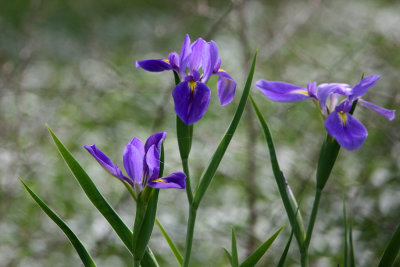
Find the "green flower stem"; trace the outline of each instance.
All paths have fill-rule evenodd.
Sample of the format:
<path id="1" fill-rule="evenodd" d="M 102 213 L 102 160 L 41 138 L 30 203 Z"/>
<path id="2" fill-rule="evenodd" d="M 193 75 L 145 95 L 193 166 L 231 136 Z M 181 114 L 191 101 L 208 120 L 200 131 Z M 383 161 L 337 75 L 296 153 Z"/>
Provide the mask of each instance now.
<path id="1" fill-rule="evenodd" d="M 308 248 L 309 246 L 313 230 L 317 215 L 321 196 L 322 192 L 322 189 L 318 188 L 316 188 L 315 196 L 311 214 L 308 225 L 306 237 L 305 242 L 305 247 Z"/>
<path id="2" fill-rule="evenodd" d="M 186 243 L 186 245 L 184 255 L 184 260 L 182 266 L 184 267 L 188 267 L 189 265 L 190 258 L 191 254 L 193 237 L 196 218 L 197 212 L 197 207 L 193 205 L 190 206 L 187 228 Z"/>
<path id="3" fill-rule="evenodd" d="M 185 159 L 180 159 L 182 160 L 182 164 L 183 170 L 186 175 L 186 189 L 187 197 L 190 205 L 193 201 L 193 195 L 191 185 L 189 171 L 188 160 L 187 158 Z"/>

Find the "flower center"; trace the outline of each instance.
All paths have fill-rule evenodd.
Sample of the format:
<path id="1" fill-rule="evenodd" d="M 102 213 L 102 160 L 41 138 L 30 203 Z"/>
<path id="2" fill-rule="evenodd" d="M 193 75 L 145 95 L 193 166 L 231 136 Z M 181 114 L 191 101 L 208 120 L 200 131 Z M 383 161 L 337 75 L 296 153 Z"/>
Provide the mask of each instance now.
<path id="1" fill-rule="evenodd" d="M 194 89 L 194 88 L 196 84 L 196 81 L 190 81 L 189 82 L 188 81 L 189 85 L 190 88 L 192 94 Z"/>
<path id="2" fill-rule="evenodd" d="M 346 125 L 346 120 L 347 118 L 346 113 L 345 113 L 341 111 L 340 113 L 339 111 L 339 115 L 342 121 L 344 126 Z"/>

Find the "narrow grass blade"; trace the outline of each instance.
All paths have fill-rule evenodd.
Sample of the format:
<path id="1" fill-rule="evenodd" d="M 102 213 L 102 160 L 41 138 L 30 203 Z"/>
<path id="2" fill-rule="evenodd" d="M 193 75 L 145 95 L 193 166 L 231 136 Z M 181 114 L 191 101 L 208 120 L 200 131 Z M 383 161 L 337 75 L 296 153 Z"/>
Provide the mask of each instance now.
<path id="1" fill-rule="evenodd" d="M 254 100 L 250 94 L 250 99 L 256 114 L 258 118 L 264 133 L 267 143 L 269 151 L 271 164 L 272 166 L 273 172 L 279 191 L 282 200 L 292 228 L 295 236 L 299 244 L 300 248 L 304 248 L 305 236 L 305 231 L 303 221 L 295 198 L 291 191 L 288 183 L 283 174 L 281 170 L 277 159 L 273 141 L 269 128 L 264 118 Z"/>
<path id="2" fill-rule="evenodd" d="M 224 251 L 226 255 L 229 260 L 229 261 L 232 266 L 232 257 L 229 251 L 225 248 L 223 248 Z"/>
<path id="3" fill-rule="evenodd" d="M 272 244 L 275 240 L 284 227 L 284 225 L 279 229 L 267 240 L 256 249 L 240 266 L 241 267 L 254 267 L 256 264 L 267 251 Z"/>
<path id="4" fill-rule="evenodd" d="M 355 263 L 354 248 L 352 234 L 352 224 L 350 221 L 349 228 L 349 260 L 349 266 L 351 267 L 355 267 Z"/>
<path id="5" fill-rule="evenodd" d="M 231 261 L 232 267 L 237 267 L 239 266 L 238 253 L 237 248 L 236 235 L 234 229 L 232 229 L 232 246 L 231 244 L 232 250 Z"/>
<path id="6" fill-rule="evenodd" d="M 183 261 L 183 258 L 181 254 L 172 240 L 161 224 L 158 219 L 156 219 L 156 223 L 158 226 L 160 230 L 167 242 L 170 248 L 179 264 L 179 266 L 181 266 Z"/>
<path id="7" fill-rule="evenodd" d="M 277 267 L 283 267 L 290 247 L 293 235 L 293 231 L 292 229 L 290 236 L 283 252 L 278 263 Z"/>
<path id="8" fill-rule="evenodd" d="M 347 220 L 346 207 L 345 202 L 345 198 L 343 201 L 343 209 L 344 233 L 344 267 L 348 267 L 349 262 L 348 251 L 348 241 L 347 236 L 348 238 Z"/>
<path id="9" fill-rule="evenodd" d="M 233 136 L 238 125 L 244 110 L 249 94 L 251 86 L 254 73 L 257 56 L 257 51 L 254 56 L 250 71 L 248 75 L 247 79 L 240 101 L 230 125 L 226 132 L 217 149 L 211 159 L 207 167 L 203 172 L 201 176 L 199 184 L 196 189 L 194 194 L 193 207 L 197 208 L 208 187 L 212 180 L 228 146 Z"/>
<path id="10" fill-rule="evenodd" d="M 400 249 L 400 223 L 386 248 L 378 266 L 379 267 L 388 267 L 393 266 L 393 265 L 398 254 Z"/>
<path id="11" fill-rule="evenodd" d="M 47 127 L 61 155 L 70 169 L 72 173 L 82 188 L 89 199 L 109 223 L 131 253 L 132 253 L 133 249 L 132 242 L 133 236 L 131 231 L 124 223 L 118 215 L 105 199 L 99 191 L 91 179 L 88 175 L 68 150 L 57 137 L 47 124 Z M 155 259 L 150 256 L 147 252 L 144 258 L 147 266 L 157 266 Z"/>
<path id="12" fill-rule="evenodd" d="M 31 196 L 44 212 L 56 223 L 65 234 L 68 238 L 74 247 L 78 254 L 81 259 L 84 266 L 89 266 L 91 267 L 96 266 L 93 260 L 88 252 L 84 246 L 72 230 L 64 223 L 62 219 L 49 208 L 31 189 L 20 179 L 20 181 L 24 187 Z"/>

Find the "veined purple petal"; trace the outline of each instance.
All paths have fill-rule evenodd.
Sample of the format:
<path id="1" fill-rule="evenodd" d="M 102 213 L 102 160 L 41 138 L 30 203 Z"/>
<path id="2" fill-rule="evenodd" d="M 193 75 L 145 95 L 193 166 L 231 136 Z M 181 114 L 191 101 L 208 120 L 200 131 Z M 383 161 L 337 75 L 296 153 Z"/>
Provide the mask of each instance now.
<path id="1" fill-rule="evenodd" d="M 223 70 L 221 70 L 214 74 L 219 76 L 217 83 L 218 96 L 220 101 L 221 105 L 224 106 L 228 104 L 233 100 L 235 93 L 236 86 L 237 84 L 230 75 Z"/>
<path id="2" fill-rule="evenodd" d="M 161 142 L 165 141 L 167 134 L 166 132 L 159 132 L 150 136 L 147 140 L 144 147 L 145 151 L 148 151 L 151 146 L 154 145 L 155 145 L 156 149 L 160 152 L 161 146 Z"/>
<path id="3" fill-rule="evenodd" d="M 376 105 L 362 99 L 359 99 L 358 103 L 363 106 L 376 112 L 380 114 L 390 120 L 393 120 L 395 117 L 395 110 L 390 110 Z"/>
<path id="4" fill-rule="evenodd" d="M 142 181 L 144 161 L 144 148 L 143 144 L 140 139 L 135 137 L 127 144 L 124 150 L 123 155 L 123 163 L 126 171 L 129 177 L 135 181 L 135 183 L 140 184 Z"/>
<path id="5" fill-rule="evenodd" d="M 190 87 L 189 82 L 182 82 L 174 88 L 172 93 L 174 100 L 176 113 L 180 117 L 182 121 L 189 125 L 193 124 L 202 118 L 208 107 L 209 102 L 211 93 L 209 88 L 204 84 L 200 82 L 196 82 L 193 86 L 193 92 Z"/>
<path id="6" fill-rule="evenodd" d="M 173 69 L 179 73 L 179 55 L 175 52 L 173 52 L 169 54 L 168 59 L 170 64 L 172 68 Z"/>
<path id="7" fill-rule="evenodd" d="M 327 118 L 325 122 L 325 126 L 329 134 L 336 139 L 339 144 L 344 148 L 348 150 L 354 150 L 359 148 L 363 143 L 367 137 L 368 133 L 364 125 L 351 115 L 349 113 L 339 112 L 333 111 Z"/>
<path id="8" fill-rule="evenodd" d="M 379 75 L 370 75 L 361 80 L 358 84 L 353 87 L 352 92 L 352 97 L 351 95 L 352 100 L 353 100 L 360 97 L 366 93 L 368 89 L 374 85 L 380 77 Z"/>
<path id="9" fill-rule="evenodd" d="M 213 73 L 218 71 L 221 62 L 219 58 L 218 49 L 217 45 L 214 41 L 210 41 L 204 50 L 204 53 L 202 66 L 203 70 L 203 75 L 202 82 L 205 84 Z M 216 65 L 218 67 L 217 71 L 215 71 L 215 70 Z"/>
<path id="10" fill-rule="evenodd" d="M 295 102 L 303 100 L 310 98 L 307 89 L 299 86 L 283 82 L 276 81 L 258 80 L 255 85 L 262 93 L 268 98 L 275 101 L 282 102 Z"/>
<path id="11" fill-rule="evenodd" d="M 148 175 L 149 181 L 158 178 L 160 167 L 160 151 L 158 150 L 157 149 L 155 145 L 152 145 L 146 152 L 146 159 L 145 157 L 146 168 L 148 172 L 149 177 Z"/>
<path id="12" fill-rule="evenodd" d="M 126 181 L 132 185 L 133 187 L 133 185 L 132 181 L 124 176 L 118 166 L 118 165 L 113 163 L 109 158 L 109 157 L 104 154 L 101 150 L 96 147 L 96 145 L 88 146 L 90 145 L 85 145 L 84 147 L 98 162 L 104 169 L 112 175 L 118 178 Z"/>
<path id="13" fill-rule="evenodd" d="M 351 92 L 350 91 L 349 85 L 345 84 L 337 83 L 325 83 L 323 84 L 318 85 L 316 95 L 320 106 L 322 111 L 326 112 L 326 104 L 327 100 L 333 93 L 347 95 Z"/>
<path id="14" fill-rule="evenodd" d="M 151 72 L 160 72 L 173 69 L 172 68 L 172 67 L 167 59 L 154 59 L 150 60 L 136 61 L 136 67 L 139 67 Z"/>
<path id="15" fill-rule="evenodd" d="M 148 182 L 148 186 L 159 189 L 170 188 L 184 189 L 186 186 L 185 181 L 186 175 L 182 172 L 175 172 L 165 177 L 152 180 Z"/>
<path id="16" fill-rule="evenodd" d="M 204 50 L 206 47 L 207 43 L 201 38 L 200 38 L 196 40 L 191 46 L 192 53 L 190 59 L 190 66 L 189 68 L 191 73 L 194 70 L 198 70 L 202 65 Z"/>
<path id="17" fill-rule="evenodd" d="M 180 73 L 183 78 L 185 75 L 186 67 L 188 66 L 190 58 L 192 51 L 190 42 L 190 38 L 188 34 L 186 34 L 181 50 L 179 61 Z"/>

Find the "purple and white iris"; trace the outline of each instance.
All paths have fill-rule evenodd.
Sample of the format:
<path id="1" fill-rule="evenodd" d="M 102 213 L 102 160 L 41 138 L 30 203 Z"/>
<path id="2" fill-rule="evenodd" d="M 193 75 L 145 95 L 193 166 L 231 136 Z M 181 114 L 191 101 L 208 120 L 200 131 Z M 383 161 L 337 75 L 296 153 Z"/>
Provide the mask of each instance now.
<path id="1" fill-rule="evenodd" d="M 185 123 L 190 125 L 200 120 L 207 110 L 210 100 L 211 92 L 206 83 L 213 74 L 219 77 L 217 83 L 217 89 L 220 102 L 223 107 L 228 104 L 233 100 L 235 93 L 236 83 L 230 75 L 220 68 L 221 64 L 221 60 L 218 54 L 218 47 L 214 41 L 207 42 L 200 38 L 191 44 L 189 35 L 186 35 L 182 46 L 180 56 L 175 52 L 169 54 L 168 59 L 156 59 L 140 61 L 136 61 L 136 66 L 151 72 L 159 72 L 168 70 L 172 70 L 179 74 L 181 81 L 174 89 L 172 93 L 175 105 L 175 110 L 180 119 Z"/>
<path id="2" fill-rule="evenodd" d="M 100 164 L 104 169 L 114 176 L 129 183 L 133 187 L 140 191 L 147 185 L 153 188 L 161 189 L 164 188 L 176 188 L 181 189 L 185 188 L 185 181 L 186 175 L 182 172 L 175 172 L 165 177 L 159 178 L 160 165 L 161 143 L 166 139 L 166 132 L 160 132 L 154 134 L 149 137 L 144 145 L 141 140 L 135 137 L 126 145 L 123 155 L 123 164 L 128 175 L 128 176 L 123 175 L 117 164 L 115 164 L 101 151 L 94 145 L 91 146 L 87 145 L 84 146 L 88 151 Z"/>
<path id="3" fill-rule="evenodd" d="M 395 116 L 395 111 L 383 108 L 361 99 L 368 89 L 373 86 L 380 77 L 379 75 L 371 75 L 363 79 L 356 85 L 352 89 L 348 84 L 336 83 L 321 84 L 317 86 L 315 82 L 309 83 L 306 88 L 282 82 L 261 80 L 256 83 L 257 88 L 268 98 L 275 101 L 284 102 L 295 102 L 307 99 L 312 99 L 318 102 L 320 110 L 326 117 L 325 126 L 329 134 L 336 139 L 339 144 L 344 148 L 348 150 L 354 150 L 360 147 L 366 139 L 368 133 L 364 125 L 349 113 L 354 101 L 358 100 L 359 104 L 372 110 L 382 115 L 392 121 Z M 345 99 L 337 105 L 339 95 L 345 96 Z"/>

